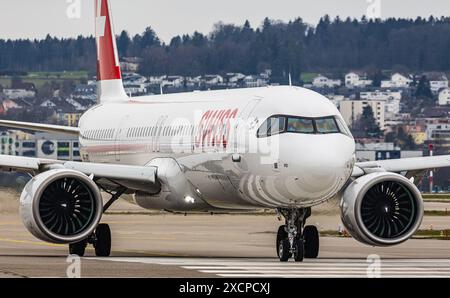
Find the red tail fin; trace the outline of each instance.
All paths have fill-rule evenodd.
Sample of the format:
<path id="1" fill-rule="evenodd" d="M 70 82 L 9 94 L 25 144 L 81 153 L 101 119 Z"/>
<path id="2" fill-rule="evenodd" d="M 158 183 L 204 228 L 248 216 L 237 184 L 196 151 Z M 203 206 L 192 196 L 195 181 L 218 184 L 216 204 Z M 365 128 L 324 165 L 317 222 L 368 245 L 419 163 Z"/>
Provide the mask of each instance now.
<path id="1" fill-rule="evenodd" d="M 113 28 L 111 13 L 109 0 L 95 0 L 96 18 L 96 31 L 97 53 L 97 79 L 99 82 L 99 95 L 100 101 L 105 101 L 113 99 L 122 99 L 126 97 L 126 95 L 123 89 L 121 72 L 115 36 Z"/>

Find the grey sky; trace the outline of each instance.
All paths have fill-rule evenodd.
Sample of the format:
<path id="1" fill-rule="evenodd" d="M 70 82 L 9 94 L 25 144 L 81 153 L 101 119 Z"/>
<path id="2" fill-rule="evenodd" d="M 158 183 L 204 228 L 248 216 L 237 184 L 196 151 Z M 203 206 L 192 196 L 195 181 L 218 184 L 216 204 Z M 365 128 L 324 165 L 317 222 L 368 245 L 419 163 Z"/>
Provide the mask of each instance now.
<path id="1" fill-rule="evenodd" d="M 447 0 L 298 0 L 151 0 L 111 0 L 116 33 L 124 29 L 132 34 L 141 33 L 145 27 L 151 25 L 163 41 L 169 41 L 175 35 L 186 33 L 192 33 L 196 30 L 205 33 L 210 33 L 214 23 L 221 21 L 228 23 L 243 24 L 246 19 L 250 20 L 252 26 L 259 26 L 264 17 L 268 16 L 272 19 L 289 20 L 300 16 L 309 23 L 316 24 L 320 17 L 327 14 L 344 18 L 348 16 L 359 18 L 367 12 L 370 2 L 381 1 L 381 17 L 415 17 L 420 16 L 427 17 L 431 15 L 440 16 L 450 16 L 450 4 Z M 42 38 L 47 34 L 60 37 L 68 37 L 93 34 L 93 6 L 94 0 L 81 0 L 81 19 L 69 19 L 66 13 L 69 3 L 77 0 L 0 0 L 0 38 Z"/>

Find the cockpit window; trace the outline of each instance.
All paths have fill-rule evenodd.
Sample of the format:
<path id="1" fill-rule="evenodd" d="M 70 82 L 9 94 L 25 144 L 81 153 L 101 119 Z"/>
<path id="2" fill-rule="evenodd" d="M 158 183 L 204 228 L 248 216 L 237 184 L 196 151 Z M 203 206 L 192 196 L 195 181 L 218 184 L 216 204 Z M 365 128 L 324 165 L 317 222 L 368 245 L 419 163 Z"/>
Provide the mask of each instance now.
<path id="1" fill-rule="evenodd" d="M 334 117 L 325 117 L 327 118 L 323 118 L 317 119 L 315 121 L 316 125 L 317 133 L 323 134 L 332 133 L 339 133 L 339 129 L 337 125 L 336 121 Z"/>
<path id="2" fill-rule="evenodd" d="M 287 128 L 287 132 L 300 133 L 314 133 L 314 128 L 313 119 L 303 118 L 295 118 L 289 117 L 288 119 Z"/>
<path id="3" fill-rule="evenodd" d="M 341 133 L 352 138 L 351 134 L 343 119 L 339 116 L 332 116 L 312 118 L 294 116 L 277 115 L 268 118 L 261 126 L 258 130 L 257 136 L 261 138 L 284 133 L 316 134 L 328 134 Z"/>
<path id="4" fill-rule="evenodd" d="M 337 122 L 339 129 L 342 133 L 350 137 L 350 138 L 354 138 L 353 137 L 348 127 L 345 122 L 341 117 L 337 116 L 335 118 Z"/>
<path id="5" fill-rule="evenodd" d="M 261 126 L 258 131 L 258 137 L 264 137 L 279 134 L 284 132 L 285 130 L 285 126 L 286 118 L 283 116 L 273 116 L 266 120 Z"/>

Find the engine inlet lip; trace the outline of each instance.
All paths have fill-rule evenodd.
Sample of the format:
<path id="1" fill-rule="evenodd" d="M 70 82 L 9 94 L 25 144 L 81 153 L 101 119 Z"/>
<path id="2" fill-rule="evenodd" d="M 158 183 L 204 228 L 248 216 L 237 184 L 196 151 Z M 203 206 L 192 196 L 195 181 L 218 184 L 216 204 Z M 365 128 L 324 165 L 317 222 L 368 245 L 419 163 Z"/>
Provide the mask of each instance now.
<path id="1" fill-rule="evenodd" d="M 356 220 L 358 225 L 365 237 L 367 237 L 373 244 L 380 246 L 390 246 L 399 244 L 409 239 L 419 228 L 422 221 L 424 210 L 423 202 L 421 198 L 421 195 L 417 188 L 406 178 L 398 174 L 390 173 L 390 175 L 385 175 L 374 178 L 362 188 L 356 199 L 355 210 Z M 418 220 L 409 229 L 405 234 L 397 237 L 388 239 L 379 237 L 370 232 L 365 225 L 361 216 L 361 206 L 365 194 L 375 185 L 386 180 L 396 182 L 401 184 L 408 189 L 415 198 L 420 198 L 417 202 L 417 207 L 415 216 Z"/>
<path id="2" fill-rule="evenodd" d="M 59 170 L 45 172 L 48 174 L 57 173 L 39 186 L 36 192 L 37 201 L 33 205 L 32 215 L 37 226 L 43 233 L 55 243 L 64 244 L 78 242 L 90 236 L 94 231 L 101 219 L 103 211 L 102 198 L 98 186 L 83 173 L 68 169 L 63 171 Z M 81 180 L 92 193 L 92 195 L 96 202 L 96 211 L 94 216 L 91 221 L 91 223 L 86 230 L 78 234 L 69 236 L 58 235 L 45 226 L 41 218 L 39 208 L 41 197 L 46 188 L 54 182 L 63 178 L 73 178 Z"/>

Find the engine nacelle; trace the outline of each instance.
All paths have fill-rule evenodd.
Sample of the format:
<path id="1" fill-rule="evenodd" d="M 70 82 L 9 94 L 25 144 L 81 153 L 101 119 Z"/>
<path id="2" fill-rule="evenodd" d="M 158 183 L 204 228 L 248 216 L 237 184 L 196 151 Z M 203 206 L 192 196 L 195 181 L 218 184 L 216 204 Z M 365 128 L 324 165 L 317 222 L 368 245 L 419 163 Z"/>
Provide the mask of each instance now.
<path id="1" fill-rule="evenodd" d="M 403 176 L 393 173 L 379 172 L 369 174 L 361 177 L 352 182 L 346 189 L 341 200 L 341 218 L 343 223 L 350 234 L 357 240 L 367 245 L 380 246 L 389 246 L 401 243 L 409 239 L 418 229 L 422 221 L 424 209 L 421 195 L 416 186 Z"/>
<path id="2" fill-rule="evenodd" d="M 83 240 L 92 234 L 100 221 L 103 210 L 103 203 L 99 188 L 91 179 L 82 173 L 73 170 L 63 169 L 56 169 L 45 172 L 34 177 L 25 187 L 21 195 L 20 202 L 20 212 L 23 223 L 30 233 L 39 239 L 48 242 L 62 244 L 74 243 Z"/>

